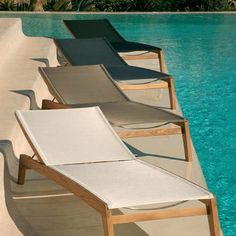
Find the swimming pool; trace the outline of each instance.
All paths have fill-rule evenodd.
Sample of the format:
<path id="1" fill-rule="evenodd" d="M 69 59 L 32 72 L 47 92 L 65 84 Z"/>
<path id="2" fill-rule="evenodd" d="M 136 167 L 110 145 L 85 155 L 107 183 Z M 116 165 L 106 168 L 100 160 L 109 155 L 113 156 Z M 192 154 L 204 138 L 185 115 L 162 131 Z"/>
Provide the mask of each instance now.
<path id="1" fill-rule="evenodd" d="M 158 15 L 154 14 L 134 15 L 126 15 L 105 15 L 111 20 L 114 25 L 127 39 L 141 41 L 159 46 L 164 49 L 169 73 L 174 75 L 177 94 L 183 111 L 190 121 L 192 138 L 196 149 L 210 190 L 216 193 L 219 207 L 220 218 L 222 227 L 226 236 L 231 236 L 236 235 L 236 155 L 236 122 L 235 124 L 236 111 L 236 14 L 166 14 Z M 11 17 L 21 17 L 23 20 L 23 27 L 24 33 L 30 36 L 45 36 L 62 38 L 70 36 L 66 29 L 62 26 L 62 19 L 91 18 L 104 18 L 104 15 L 94 15 L 48 14 L 44 15 L 38 14 L 11 14 Z M 8 14 L 1 14 L 0 17 L 9 17 Z"/>

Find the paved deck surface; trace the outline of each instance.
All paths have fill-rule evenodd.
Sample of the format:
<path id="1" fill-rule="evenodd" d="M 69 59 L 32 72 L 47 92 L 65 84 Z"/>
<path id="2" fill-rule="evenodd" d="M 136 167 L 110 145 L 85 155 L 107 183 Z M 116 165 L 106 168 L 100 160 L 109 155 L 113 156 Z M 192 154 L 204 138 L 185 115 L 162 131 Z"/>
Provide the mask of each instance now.
<path id="1" fill-rule="evenodd" d="M 56 51 L 52 40 L 43 38 L 27 38 L 21 32 L 21 21 L 16 19 L 0 19 L 0 41 L 1 45 L 0 78 L 0 123 L 0 161 L 0 221 L 1 235 L 71 235 L 94 236 L 103 235 L 102 222 L 99 214 L 77 198 L 58 185 L 31 171 L 28 171 L 26 185 L 18 186 L 15 182 L 18 171 L 18 159 L 20 153 L 33 154 L 18 126 L 13 113 L 17 109 L 34 109 L 40 106 L 42 98 L 52 98 L 38 72 L 37 66 L 56 65 Z M 195 153 L 193 163 L 183 161 L 184 157 L 182 139 L 179 135 L 145 138 L 134 138 L 125 140 L 133 152 L 140 158 L 186 178 L 204 187 L 205 181 Z M 114 227 L 117 236 L 133 235 L 138 236 L 152 235 L 159 236 L 181 235 L 204 236 L 209 235 L 207 217 L 190 217 L 168 220 L 154 221 L 123 225 Z M 126 92 L 131 99 L 169 109 L 168 95 L 166 89 L 148 91 Z M 139 61 L 135 60 L 128 63 L 153 68 L 157 65 L 156 61 Z M 182 207 L 186 205 L 199 203 L 186 203 L 177 207 Z M 125 213 L 132 210 L 119 209 Z M 179 114 L 180 109 L 176 109 Z"/>

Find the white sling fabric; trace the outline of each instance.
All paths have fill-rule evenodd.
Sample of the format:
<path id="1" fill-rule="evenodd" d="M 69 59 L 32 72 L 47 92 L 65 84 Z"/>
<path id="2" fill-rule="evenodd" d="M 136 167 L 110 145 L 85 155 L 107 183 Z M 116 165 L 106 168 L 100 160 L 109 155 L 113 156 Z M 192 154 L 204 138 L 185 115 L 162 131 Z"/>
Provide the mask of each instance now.
<path id="1" fill-rule="evenodd" d="M 17 111 L 16 115 L 21 125 L 33 148 L 40 157 L 42 161 L 56 171 L 68 177 L 82 186 L 102 200 L 107 203 L 110 209 L 159 203 L 172 202 L 187 200 L 207 199 L 213 197 L 211 193 L 204 189 L 182 178 L 162 169 L 138 160 L 132 155 L 112 129 L 99 108 L 97 107 L 59 110 L 21 111 Z"/>
<path id="2" fill-rule="evenodd" d="M 120 161 L 103 163 L 54 166 L 52 168 L 75 181 L 104 201 L 110 209 L 159 203 L 163 203 L 188 200 L 207 199 L 212 198 L 212 194 L 206 190 L 188 181 L 162 169 L 145 163 L 138 160 L 130 160 L 128 161 Z"/>
<path id="3" fill-rule="evenodd" d="M 57 110 L 52 110 L 44 111 L 40 110 L 34 111 L 17 111 L 16 114 L 22 126 L 43 162 L 47 165 L 54 165 L 80 163 L 84 163 L 104 161 L 129 160 L 133 158 L 132 154 L 129 151 L 114 132 L 113 130 L 98 107 L 94 107 L 90 108 Z"/>

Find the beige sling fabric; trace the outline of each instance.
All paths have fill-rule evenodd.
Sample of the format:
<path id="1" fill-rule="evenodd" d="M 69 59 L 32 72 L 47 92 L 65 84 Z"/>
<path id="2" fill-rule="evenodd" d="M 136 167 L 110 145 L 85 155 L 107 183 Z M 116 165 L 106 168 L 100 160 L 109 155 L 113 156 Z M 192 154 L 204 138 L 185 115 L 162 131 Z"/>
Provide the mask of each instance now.
<path id="1" fill-rule="evenodd" d="M 66 104 L 76 104 L 77 107 L 86 106 L 93 106 L 98 105 L 104 113 L 111 124 L 115 125 L 120 125 L 165 122 L 174 122 L 183 121 L 184 118 L 180 116 L 170 112 L 150 106 L 130 101 L 122 91 L 115 84 L 106 70 L 102 65 L 93 65 L 89 66 L 52 67 L 41 67 L 39 70 L 51 93 L 60 102 Z"/>

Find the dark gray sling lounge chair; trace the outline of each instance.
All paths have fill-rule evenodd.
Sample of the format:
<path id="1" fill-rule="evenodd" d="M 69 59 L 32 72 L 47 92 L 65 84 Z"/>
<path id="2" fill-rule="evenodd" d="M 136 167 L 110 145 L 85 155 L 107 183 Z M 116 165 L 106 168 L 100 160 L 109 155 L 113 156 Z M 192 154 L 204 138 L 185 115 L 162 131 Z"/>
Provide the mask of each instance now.
<path id="1" fill-rule="evenodd" d="M 122 89 L 130 90 L 149 89 L 161 88 L 159 87 L 163 88 L 163 84 L 159 80 L 165 81 L 165 86 L 167 83 L 168 87 L 170 100 L 170 105 L 171 109 L 176 109 L 176 102 L 174 88 L 174 82 L 172 76 L 159 72 L 152 70 L 147 69 L 128 65 L 119 55 L 112 47 L 106 39 L 100 38 L 94 39 L 53 39 L 59 51 L 59 53 L 63 62 L 61 64 L 74 66 L 79 65 L 88 65 L 103 64 L 111 75 L 113 79 L 117 82 Z"/>
<path id="2" fill-rule="evenodd" d="M 125 40 L 107 19 L 98 19 L 94 20 L 65 20 L 63 21 L 66 26 L 71 33 L 75 38 L 100 38 L 98 37 L 106 38 L 111 44 L 114 49 L 118 52 L 123 52 L 144 51 L 153 52 L 158 55 L 160 71 L 165 72 L 164 58 L 162 49 L 155 46 L 144 44 L 142 43 L 132 42 Z M 145 53 L 141 55 L 146 55 Z M 131 57 L 131 59 L 133 58 L 135 57 Z"/>
<path id="3" fill-rule="evenodd" d="M 185 161 L 191 161 L 191 148 L 188 121 L 182 117 L 173 113 L 150 106 L 135 102 L 129 100 L 126 96 L 117 86 L 113 81 L 111 77 L 104 67 L 103 65 L 94 65 L 92 66 L 81 66 L 59 67 L 40 67 L 39 70 L 51 93 L 61 105 L 45 99 L 41 108 L 46 109 L 76 107 L 85 107 L 98 105 L 104 113 L 108 120 L 115 128 L 120 137 L 124 138 L 150 136 L 154 136 L 166 134 L 180 133 L 179 126 L 181 129 L 185 152 Z M 164 124 L 171 123 L 177 125 L 175 128 L 167 127 L 159 128 Z"/>

